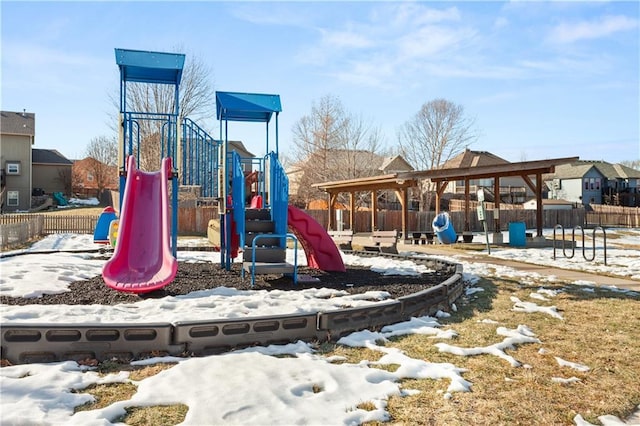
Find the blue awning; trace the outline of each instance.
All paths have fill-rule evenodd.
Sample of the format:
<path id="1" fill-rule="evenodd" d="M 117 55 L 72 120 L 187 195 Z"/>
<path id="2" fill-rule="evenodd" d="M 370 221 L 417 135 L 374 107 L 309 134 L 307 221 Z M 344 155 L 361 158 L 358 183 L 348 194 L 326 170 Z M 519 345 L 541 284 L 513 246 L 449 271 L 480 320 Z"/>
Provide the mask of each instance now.
<path id="1" fill-rule="evenodd" d="M 120 69 L 121 75 L 124 81 L 161 84 L 179 84 L 181 79 L 185 60 L 185 54 L 121 49 L 116 48 L 115 51 L 116 62 Z"/>
<path id="2" fill-rule="evenodd" d="M 250 93 L 224 92 L 216 91 L 216 113 L 218 121 L 219 120 L 258 122 L 269 122 L 274 112 L 278 113 L 282 111 L 279 95 Z"/>

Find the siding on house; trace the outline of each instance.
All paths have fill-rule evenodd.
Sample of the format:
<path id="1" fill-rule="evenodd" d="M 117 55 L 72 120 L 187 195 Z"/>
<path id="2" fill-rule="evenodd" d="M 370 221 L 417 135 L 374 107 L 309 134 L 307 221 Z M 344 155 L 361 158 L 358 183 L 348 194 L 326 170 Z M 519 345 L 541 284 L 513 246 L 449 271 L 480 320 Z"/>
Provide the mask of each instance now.
<path id="1" fill-rule="evenodd" d="M 28 210 L 31 206 L 31 178 L 32 174 L 31 157 L 31 147 L 34 142 L 35 113 L 0 111 L 0 146 L 1 168 L 6 172 L 6 185 L 5 190 L 2 194 L 2 211 Z M 8 173 L 7 167 L 8 163 L 10 167 L 18 163 L 19 174 Z M 9 196 L 17 195 L 17 205 L 8 205 L 8 198 Z M 13 196 L 11 201 L 15 200 Z"/>
<path id="2" fill-rule="evenodd" d="M 574 163 L 556 166 L 555 173 L 547 175 L 543 177 L 549 189 L 549 198 L 560 198 L 575 202 L 580 202 L 585 205 L 611 203 L 614 195 L 621 194 L 621 205 L 637 206 L 640 198 L 638 184 L 640 180 L 640 171 L 618 164 L 612 164 L 602 161 L 586 161 L 582 160 Z"/>
<path id="3" fill-rule="evenodd" d="M 32 151 L 32 188 L 42 188 L 46 194 L 52 194 L 55 192 L 61 192 L 68 196 L 70 195 L 71 186 L 72 162 L 56 150 L 38 149 L 33 148 Z"/>

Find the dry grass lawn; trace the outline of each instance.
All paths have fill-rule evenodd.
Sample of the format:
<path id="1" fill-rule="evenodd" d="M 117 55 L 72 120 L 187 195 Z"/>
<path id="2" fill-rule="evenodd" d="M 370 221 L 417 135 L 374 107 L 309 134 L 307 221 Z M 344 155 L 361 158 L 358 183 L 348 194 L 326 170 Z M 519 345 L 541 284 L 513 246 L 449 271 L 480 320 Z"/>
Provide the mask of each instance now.
<path id="1" fill-rule="evenodd" d="M 411 357 L 437 363 L 450 363 L 467 370 L 462 376 L 473 384 L 469 393 L 453 393 L 450 399 L 444 398 L 449 382 L 445 380 L 403 380 L 401 388 L 420 390 L 416 395 L 389 398 L 388 409 L 392 418 L 391 425 L 574 425 L 573 418 L 579 413 L 592 424 L 600 424 L 597 416 L 612 415 L 625 419 L 640 405 L 640 303 L 640 298 L 605 289 L 589 292 L 578 286 L 555 285 L 560 294 L 546 302 L 530 299 L 529 295 L 538 290 L 538 286 L 526 286 L 510 280 L 484 279 L 478 285 L 486 290 L 459 300 L 451 317 L 439 320 L 444 328 L 453 328 L 460 336 L 446 343 L 465 348 L 488 346 L 502 341 L 503 337 L 496 334 L 496 327 L 516 328 L 520 324 L 527 325 L 542 343 L 520 345 L 506 352 L 522 363 L 524 367 L 513 367 L 505 360 L 489 355 L 463 357 L 441 352 L 433 345 L 440 340 L 420 335 L 410 335 L 393 339 L 385 345 L 400 348 Z M 189 408 L 184 405 L 167 407 L 132 408 L 126 417 L 117 420 L 132 425 L 180 424 Z M 351 348 L 325 343 L 317 348 L 323 355 L 344 355 L 351 364 L 362 360 L 377 361 L 383 354 L 371 349 Z M 555 305 L 563 316 L 561 320 L 542 313 L 523 313 L 513 311 L 512 296 L 546 306 Z M 115 384 L 113 393 L 120 400 L 130 398 L 130 384 Z M 559 365 L 554 357 L 588 366 L 591 370 L 583 372 Z M 134 371 L 136 381 L 172 366 L 164 366 Z M 553 382 L 556 377 L 566 378 L 577 377 L 579 382 L 568 384 Z M 398 366 L 384 366 L 386 370 L 394 371 Z M 107 371 L 118 370 L 116 365 L 108 367 Z M 498 323 L 481 322 L 489 319 Z M 555 288 L 547 283 L 544 288 Z"/>

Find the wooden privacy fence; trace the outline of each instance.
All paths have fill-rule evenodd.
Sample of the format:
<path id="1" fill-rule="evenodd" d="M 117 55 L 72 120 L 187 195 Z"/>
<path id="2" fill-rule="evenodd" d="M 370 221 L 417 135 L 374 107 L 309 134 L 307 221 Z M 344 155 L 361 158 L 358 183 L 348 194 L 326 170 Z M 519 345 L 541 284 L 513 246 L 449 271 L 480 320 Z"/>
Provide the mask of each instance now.
<path id="1" fill-rule="evenodd" d="M 25 231 L 17 231 L 24 228 L 29 231 L 34 227 L 33 223 L 39 224 L 38 233 L 42 235 L 61 233 L 93 234 L 99 216 L 67 215 L 23 214 L 16 214 L 12 215 L 0 215 L 0 233 L 3 244 L 1 248 L 5 248 L 4 241 L 14 241 L 17 234 L 23 235 Z M 193 208 L 178 208 L 178 233 L 182 235 L 206 234 L 209 220 L 219 217 L 217 207 L 206 207 Z"/>
<path id="2" fill-rule="evenodd" d="M 576 226 L 585 226 L 585 209 L 574 209 L 572 210 L 551 210 L 543 211 L 543 228 L 552 228 L 559 223 L 566 228 L 572 228 Z M 512 209 L 499 211 L 501 232 L 508 230 L 509 222 L 525 222 L 526 229 L 536 229 L 536 210 Z M 423 232 L 432 231 L 432 224 L 436 212 L 423 212 L 409 211 L 407 231 L 418 231 Z M 402 211 L 386 210 L 377 213 L 377 224 L 378 230 L 402 230 Z M 371 211 L 358 211 L 355 215 L 355 228 L 350 225 L 348 211 L 344 211 L 342 215 L 343 229 L 350 229 L 357 233 L 362 232 L 372 232 L 371 225 Z M 464 211 L 448 212 L 454 229 L 458 232 L 464 231 L 465 218 Z M 326 210 L 307 210 L 306 212 L 313 217 L 326 228 L 328 221 L 328 214 Z M 483 224 L 477 219 L 477 214 L 475 210 L 470 212 L 469 220 L 470 232 L 483 232 Z M 494 230 L 494 210 L 487 210 L 485 215 L 489 230 Z"/>
<path id="3" fill-rule="evenodd" d="M 93 234 L 99 216 L 27 214 L 0 215 L 0 248 L 4 250 L 9 247 L 19 245 L 39 235 L 67 233 Z M 566 228 L 602 226 L 617 227 L 640 227 L 640 208 L 627 208 L 622 211 L 610 210 L 587 212 L 583 209 L 559 210 L 544 210 L 542 228 L 552 228 L 559 224 Z M 199 207 L 180 207 L 178 211 L 178 235 L 207 235 L 208 221 L 219 218 L 217 207 L 201 206 Z M 536 229 L 536 211 L 520 209 L 500 209 L 500 231 L 507 231 L 511 222 L 524 222 L 527 229 Z M 355 215 L 355 226 L 350 225 L 348 211 L 342 211 L 342 229 L 349 229 L 356 233 L 372 233 L 371 211 L 358 211 Z M 432 231 L 432 224 L 436 212 L 423 212 L 409 211 L 408 232 L 421 232 Z M 402 230 L 402 213 L 398 210 L 385 210 L 377 212 L 377 226 L 380 231 Z M 464 211 L 449 212 L 452 225 L 456 232 L 465 231 Z M 328 210 L 305 210 L 326 229 L 328 221 Z M 478 220 L 476 210 L 471 210 L 469 218 L 470 232 L 483 232 L 482 222 Z M 489 231 L 494 231 L 494 210 L 486 210 L 486 219 Z"/>
<path id="4" fill-rule="evenodd" d="M 614 226 L 635 228 L 640 227 L 640 207 L 634 207 L 612 206 L 604 205 L 590 205 L 592 211 L 587 212 L 586 219 L 588 223 L 594 226 Z"/>

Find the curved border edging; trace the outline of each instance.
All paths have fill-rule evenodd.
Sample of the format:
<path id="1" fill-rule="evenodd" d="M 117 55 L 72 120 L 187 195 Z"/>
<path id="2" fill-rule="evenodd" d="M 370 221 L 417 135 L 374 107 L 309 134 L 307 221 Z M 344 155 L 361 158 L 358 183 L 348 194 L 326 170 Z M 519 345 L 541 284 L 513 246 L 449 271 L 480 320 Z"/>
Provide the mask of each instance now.
<path id="1" fill-rule="evenodd" d="M 448 310 L 463 292 L 462 265 L 428 257 L 366 252 L 348 252 L 359 255 L 371 255 L 405 259 L 439 269 L 454 268 L 453 275 L 436 286 L 394 300 L 375 303 L 368 306 L 342 309 L 306 314 L 295 314 L 212 320 L 208 321 L 182 321 L 167 323 L 105 324 L 101 323 L 81 324 L 53 324 L 23 323 L 3 324 L 1 339 L 1 357 L 14 364 L 92 359 L 102 361 L 115 358 L 127 361 L 158 355 L 197 356 L 221 353 L 240 347 L 288 343 L 298 341 L 335 341 L 345 334 L 364 329 L 375 329 L 418 316 L 433 315 L 439 310 Z"/>

